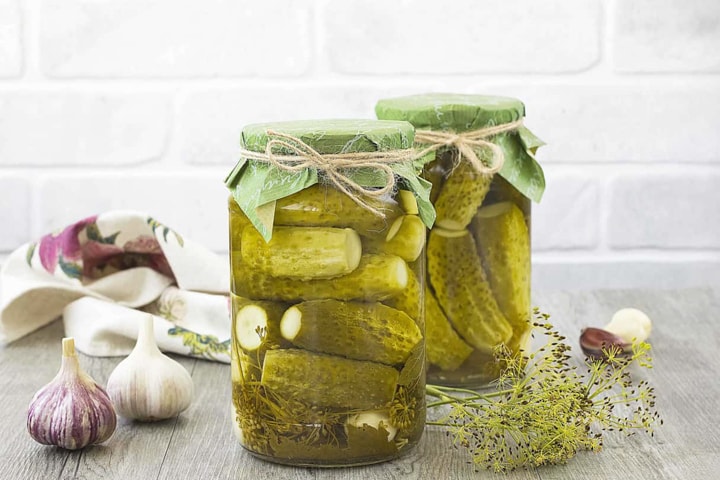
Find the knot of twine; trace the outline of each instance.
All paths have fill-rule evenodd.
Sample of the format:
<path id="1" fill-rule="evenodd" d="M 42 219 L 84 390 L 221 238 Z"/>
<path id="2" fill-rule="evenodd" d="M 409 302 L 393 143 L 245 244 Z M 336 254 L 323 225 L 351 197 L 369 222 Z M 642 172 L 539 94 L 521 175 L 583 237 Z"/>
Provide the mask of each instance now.
<path id="1" fill-rule="evenodd" d="M 394 171 L 390 168 L 392 164 L 411 161 L 419 157 L 416 151 L 412 149 L 385 151 L 341 153 L 337 154 L 321 154 L 297 137 L 268 129 L 266 133 L 268 140 L 264 153 L 241 149 L 240 154 L 244 158 L 268 163 L 283 171 L 296 172 L 311 168 L 324 173 L 333 184 L 362 208 L 379 217 L 386 216 L 381 210 L 368 203 L 367 199 L 380 197 L 394 190 L 396 183 Z M 345 174 L 348 169 L 358 169 L 367 168 L 385 172 L 385 184 L 379 188 L 362 186 Z M 291 155 L 276 153 L 281 149 L 295 153 Z"/>
<path id="2" fill-rule="evenodd" d="M 458 151 L 458 164 L 464 156 L 477 172 L 488 175 L 497 173 L 503 166 L 505 159 L 502 149 L 497 145 L 487 140 L 490 137 L 503 133 L 515 130 L 524 124 L 522 118 L 513 122 L 460 133 L 428 130 L 417 130 L 415 136 L 415 143 L 431 145 L 420 153 L 424 155 L 445 146 L 454 146 Z M 476 152 L 476 148 L 486 148 L 492 153 L 487 166 L 479 159 Z"/>

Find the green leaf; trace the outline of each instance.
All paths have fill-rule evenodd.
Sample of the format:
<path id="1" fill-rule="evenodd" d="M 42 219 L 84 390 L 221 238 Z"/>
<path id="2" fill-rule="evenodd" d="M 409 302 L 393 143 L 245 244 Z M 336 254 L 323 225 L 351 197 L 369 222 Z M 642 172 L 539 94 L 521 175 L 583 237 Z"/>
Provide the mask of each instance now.
<path id="1" fill-rule="evenodd" d="M 527 150 L 531 151 L 534 154 L 538 148 L 545 145 L 545 142 L 532 133 L 528 128 L 524 126 L 520 126 L 517 131 L 519 135 L 521 141 Z"/>
<path id="2" fill-rule="evenodd" d="M 35 251 L 37 247 L 37 243 L 31 243 L 28 247 L 28 248 L 26 252 L 26 261 L 29 266 L 32 266 L 32 259 L 34 255 Z"/>
<path id="3" fill-rule="evenodd" d="M 60 254 L 58 261 L 59 266 L 65 275 L 70 278 L 77 279 L 82 279 L 82 269 L 80 265 L 76 263 L 66 262 Z"/>
<path id="4" fill-rule="evenodd" d="M 189 354 L 195 356 L 204 357 L 215 361 L 215 354 L 221 354 L 230 355 L 230 339 L 220 342 L 218 338 L 212 335 L 202 335 L 190 330 L 185 329 L 178 326 L 168 329 L 167 334 L 170 336 L 177 336 L 181 337 L 183 341 L 183 345 L 190 348 Z"/>
<path id="5" fill-rule="evenodd" d="M 120 231 L 114 233 L 106 237 L 103 237 L 100 232 L 99 228 L 96 223 L 91 223 L 86 226 L 85 231 L 88 239 L 102 244 L 114 244 L 117 238 L 120 233 Z"/>
<path id="6" fill-rule="evenodd" d="M 493 141 L 501 147 L 505 156 L 505 161 L 499 174 L 515 187 L 518 191 L 535 202 L 540 202 L 545 188 L 545 178 L 542 168 L 535 159 L 532 151 L 543 143 L 534 136 L 525 139 L 533 146 L 529 149 L 522 139 L 520 133 L 509 133 L 495 136 Z"/>

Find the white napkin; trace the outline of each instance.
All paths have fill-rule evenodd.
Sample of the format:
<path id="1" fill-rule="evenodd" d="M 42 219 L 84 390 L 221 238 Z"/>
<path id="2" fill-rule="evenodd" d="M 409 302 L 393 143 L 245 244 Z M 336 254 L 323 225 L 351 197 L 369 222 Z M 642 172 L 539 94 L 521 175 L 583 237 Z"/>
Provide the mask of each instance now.
<path id="1" fill-rule="evenodd" d="M 129 211 L 112 211 L 82 220 L 56 233 L 45 235 L 37 242 L 23 245 L 11 254 L 0 273 L 0 344 L 9 343 L 41 327 L 63 314 L 66 336 L 74 337 L 78 350 L 96 356 L 128 355 L 135 343 L 140 319 L 147 314 L 154 314 L 156 339 L 162 350 L 229 363 L 230 326 L 228 293 L 229 271 L 227 260 L 182 236 L 144 213 Z"/>

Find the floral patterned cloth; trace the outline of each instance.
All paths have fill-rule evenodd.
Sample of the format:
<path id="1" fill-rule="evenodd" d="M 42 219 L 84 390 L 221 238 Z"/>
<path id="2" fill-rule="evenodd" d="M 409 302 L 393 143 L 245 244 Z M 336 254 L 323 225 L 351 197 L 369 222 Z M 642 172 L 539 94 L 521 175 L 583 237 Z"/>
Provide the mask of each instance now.
<path id="1" fill-rule="evenodd" d="M 78 221 L 58 232 L 45 235 L 39 241 L 23 245 L 10 255 L 0 274 L 0 343 L 12 342 L 63 315 L 66 336 L 74 336 L 78 350 L 90 355 L 101 356 L 127 355 L 134 345 L 140 319 L 147 314 L 154 315 L 156 339 L 162 350 L 229 363 L 230 326 L 228 292 L 228 263 L 225 259 L 190 241 L 148 215 L 127 211 L 113 211 Z"/>

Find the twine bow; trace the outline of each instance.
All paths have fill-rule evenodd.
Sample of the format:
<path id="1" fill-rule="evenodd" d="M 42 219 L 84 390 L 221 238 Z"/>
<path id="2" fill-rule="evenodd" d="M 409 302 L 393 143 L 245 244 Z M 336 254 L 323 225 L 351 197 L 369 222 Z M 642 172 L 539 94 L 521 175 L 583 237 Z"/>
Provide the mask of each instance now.
<path id="1" fill-rule="evenodd" d="M 385 151 L 341 153 L 337 154 L 321 154 L 297 137 L 268 129 L 267 133 L 268 140 L 264 153 L 244 149 L 240 152 L 243 158 L 269 163 L 282 171 L 296 172 L 311 168 L 324 173 L 331 183 L 362 208 L 380 217 L 386 216 L 383 212 L 369 203 L 366 198 L 378 198 L 393 191 L 396 185 L 395 174 L 391 166 L 392 164 L 410 161 L 418 157 L 417 152 L 412 149 Z M 385 172 L 385 184 L 379 188 L 360 185 L 347 175 L 347 169 L 368 168 Z M 291 155 L 275 153 L 280 149 L 295 153 Z"/>
<path id="2" fill-rule="evenodd" d="M 444 146 L 454 146 L 459 152 L 458 163 L 464 156 L 477 172 L 490 175 L 498 172 L 503 166 L 505 159 L 502 149 L 497 145 L 487 140 L 491 137 L 503 133 L 515 130 L 523 125 L 522 118 L 513 122 L 461 133 L 426 130 L 417 130 L 415 136 L 415 143 L 431 145 L 422 151 L 423 155 L 439 149 Z M 491 151 L 491 156 L 487 166 L 479 159 L 476 152 L 476 148 L 485 148 Z"/>

